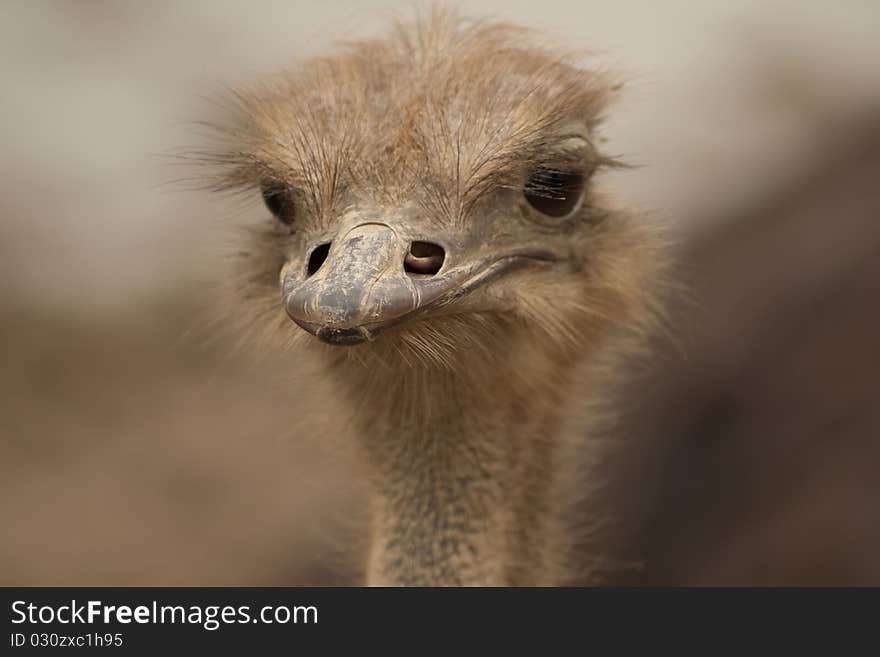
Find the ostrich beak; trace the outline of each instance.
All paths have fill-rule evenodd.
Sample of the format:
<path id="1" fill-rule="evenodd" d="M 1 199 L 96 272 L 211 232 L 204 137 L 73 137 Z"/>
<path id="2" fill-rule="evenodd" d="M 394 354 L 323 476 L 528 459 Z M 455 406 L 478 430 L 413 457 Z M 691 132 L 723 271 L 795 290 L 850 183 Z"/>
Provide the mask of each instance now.
<path id="1" fill-rule="evenodd" d="M 285 276 L 282 286 L 283 301 L 288 314 L 295 323 L 328 344 L 351 345 L 373 339 L 378 332 L 431 307 L 445 305 L 501 272 L 528 260 L 549 260 L 549 254 L 537 251 L 521 252 L 488 261 L 483 257 L 453 267 L 447 266 L 445 250 L 435 244 L 438 254 L 425 258 L 413 257 L 413 242 L 401 238 L 391 226 L 383 223 L 364 223 L 353 227 L 333 241 L 325 260 L 313 275 L 304 277 L 289 273 Z"/>

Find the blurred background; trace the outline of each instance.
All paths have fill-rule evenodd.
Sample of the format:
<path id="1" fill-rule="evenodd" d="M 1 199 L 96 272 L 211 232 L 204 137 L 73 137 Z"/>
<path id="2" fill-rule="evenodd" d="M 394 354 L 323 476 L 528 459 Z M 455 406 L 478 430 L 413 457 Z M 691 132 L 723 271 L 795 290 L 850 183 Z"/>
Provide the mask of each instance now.
<path id="1" fill-rule="evenodd" d="M 278 359 L 256 364 L 226 341 L 194 339 L 207 284 L 219 274 L 231 224 L 255 219 L 260 205 L 191 191 L 172 182 L 184 175 L 165 154 L 201 143 L 192 122 L 219 117 L 214 99 L 227 89 L 321 51 L 337 40 L 378 34 L 394 18 L 412 16 L 412 2 L 288 1 L 140 2 L 81 1 L 0 3 L 0 366 L 0 584 L 339 584 L 359 582 L 360 476 L 342 436 L 329 436 L 323 419 L 295 413 L 323 395 L 321 384 L 292 388 L 286 373 L 308 366 Z M 605 149 L 637 167 L 604 176 L 619 197 L 653 211 L 673 227 L 689 295 L 670 314 L 675 345 L 663 342 L 646 374 L 628 388 L 623 426 L 628 437 L 607 463 L 610 482 L 603 503 L 621 523 L 600 551 L 642 565 L 607 577 L 611 583 L 746 584 L 880 584 L 880 29 L 880 6 L 871 1 L 567 1 L 454 3 L 466 14 L 494 16 L 543 29 L 552 39 L 594 52 L 593 62 L 623 72 L 630 84 L 605 127 Z"/>

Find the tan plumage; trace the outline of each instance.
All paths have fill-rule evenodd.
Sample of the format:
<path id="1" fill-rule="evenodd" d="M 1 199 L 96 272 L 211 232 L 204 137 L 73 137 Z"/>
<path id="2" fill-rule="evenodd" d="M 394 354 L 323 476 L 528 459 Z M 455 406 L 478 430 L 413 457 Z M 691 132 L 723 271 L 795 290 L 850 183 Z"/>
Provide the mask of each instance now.
<path id="1" fill-rule="evenodd" d="M 231 311 L 250 340 L 308 352 L 322 361 L 322 372 L 338 390 L 325 409 L 353 421 L 372 484 L 372 537 L 366 581 L 393 584 L 557 584 L 573 577 L 569 535 L 564 519 L 572 471 L 585 449 L 584 430 L 604 431 L 608 396 L 624 358 L 634 354 L 656 319 L 663 243 L 645 217 L 615 207 L 593 186 L 592 173 L 615 162 L 597 152 L 595 130 L 615 87 L 608 75 L 576 67 L 572 56 L 540 47 L 531 31 L 505 25 L 468 21 L 438 10 L 424 20 L 396 27 L 387 38 L 349 44 L 333 55 L 309 61 L 236 94 L 236 120 L 222 130 L 224 147 L 201 157 L 216 166 L 211 183 L 219 189 L 280 190 L 289 214 L 244 238 Z M 339 244 L 339 225 L 370 220 L 395 225 L 414 216 L 420 230 L 453 236 L 446 246 L 447 267 L 456 264 L 458 236 L 482 256 L 520 244 L 539 244 L 554 254 L 552 261 L 529 265 L 500 276 L 426 314 L 393 325 L 372 341 L 343 348 L 324 345 L 285 318 L 279 285 L 305 268 L 314 243 Z M 524 201 L 523 188 L 553 198 L 553 188 L 542 189 L 537 171 L 576 170 L 586 178 L 582 201 L 572 216 L 553 220 Z"/>

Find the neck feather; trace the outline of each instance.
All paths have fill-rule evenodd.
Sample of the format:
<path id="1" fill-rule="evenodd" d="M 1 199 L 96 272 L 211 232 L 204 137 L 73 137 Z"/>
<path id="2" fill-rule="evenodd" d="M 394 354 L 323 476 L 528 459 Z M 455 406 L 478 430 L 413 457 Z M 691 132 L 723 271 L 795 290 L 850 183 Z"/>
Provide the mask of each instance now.
<path id="1" fill-rule="evenodd" d="M 372 533 L 367 578 L 370 585 L 551 585 L 558 579 L 563 533 L 553 523 L 554 478 L 560 456 L 557 442 L 566 390 L 570 389 L 574 359 L 554 358 L 509 344 L 496 347 L 496 357 L 461 352 L 448 367 L 374 367 L 358 372 L 341 372 L 340 378 L 356 410 L 355 423 L 369 467 L 372 492 Z"/>

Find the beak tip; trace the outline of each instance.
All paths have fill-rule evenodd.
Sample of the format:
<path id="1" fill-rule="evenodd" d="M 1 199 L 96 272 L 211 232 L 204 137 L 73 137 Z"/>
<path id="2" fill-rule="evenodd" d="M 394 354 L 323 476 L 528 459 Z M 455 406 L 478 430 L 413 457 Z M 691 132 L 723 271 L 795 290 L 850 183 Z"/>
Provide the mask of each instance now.
<path id="1" fill-rule="evenodd" d="M 330 326 L 315 322 L 308 321 L 301 318 L 296 313 L 292 312 L 289 305 L 285 304 L 289 318 L 302 329 L 318 338 L 323 342 L 334 345 L 355 345 L 373 339 L 372 333 L 366 328 L 361 326 L 347 327 Z"/>
<path id="2" fill-rule="evenodd" d="M 366 330 L 362 327 L 348 328 L 339 328 L 321 327 L 315 334 L 319 339 L 328 344 L 342 346 L 346 346 L 363 343 L 368 340 L 369 336 Z"/>

